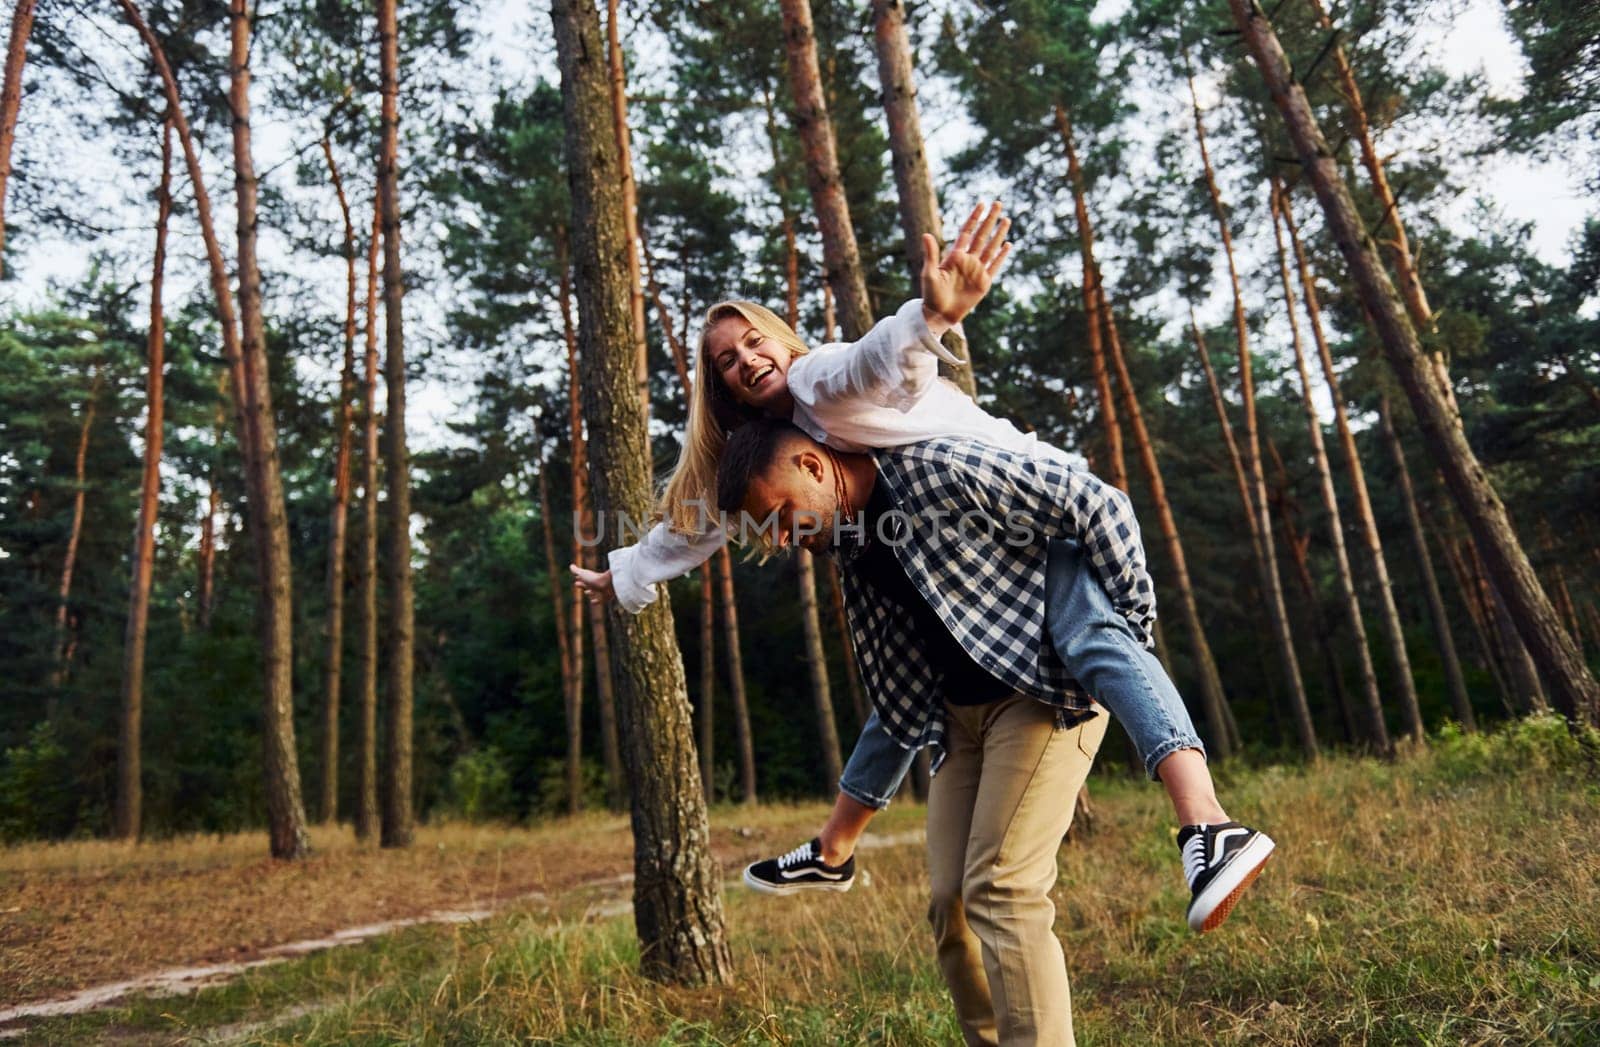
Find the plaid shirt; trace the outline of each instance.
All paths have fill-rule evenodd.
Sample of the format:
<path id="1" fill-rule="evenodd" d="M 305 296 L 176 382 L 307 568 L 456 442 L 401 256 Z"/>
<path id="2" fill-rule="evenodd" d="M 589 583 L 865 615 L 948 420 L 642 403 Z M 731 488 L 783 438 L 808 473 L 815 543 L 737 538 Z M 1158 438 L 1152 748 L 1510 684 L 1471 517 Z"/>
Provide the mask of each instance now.
<path id="1" fill-rule="evenodd" d="M 870 525 L 889 545 L 915 587 L 969 655 L 1004 685 L 1059 708 L 1065 726 L 1090 716 L 1091 698 L 1068 673 L 1048 639 L 1045 617 L 1046 565 L 1049 539 L 1076 540 L 1112 602 L 1147 646 L 1153 646 L 1154 593 L 1129 498 L 1088 471 L 1051 459 L 1025 456 L 971 440 L 942 438 L 874 452 L 878 476 L 897 508 Z M 910 612 L 880 594 L 868 579 L 849 570 L 862 545 L 846 542 L 835 548 L 845 582 L 846 607 L 859 668 L 886 732 L 904 748 L 934 747 L 936 764 L 942 757 L 944 718 L 937 672 L 926 658 Z"/>

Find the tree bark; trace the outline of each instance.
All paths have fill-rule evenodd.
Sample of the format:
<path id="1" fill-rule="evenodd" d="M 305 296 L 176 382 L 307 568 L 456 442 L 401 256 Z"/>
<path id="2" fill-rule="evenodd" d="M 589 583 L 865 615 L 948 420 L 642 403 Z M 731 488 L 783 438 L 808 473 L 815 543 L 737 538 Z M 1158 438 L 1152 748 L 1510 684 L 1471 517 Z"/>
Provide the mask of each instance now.
<path id="1" fill-rule="evenodd" d="M 1434 569 L 1410 478 L 1404 451 L 1393 424 L 1388 395 L 1380 397 L 1380 432 L 1388 447 L 1396 468 L 1396 480 L 1412 543 L 1412 551 L 1422 582 L 1440 658 L 1444 668 L 1456 722 L 1465 730 L 1476 731 L 1475 720 L 1451 629 Z"/>
<path id="2" fill-rule="evenodd" d="M 649 394 L 649 371 L 645 306 L 640 264 L 641 235 L 638 220 L 637 189 L 633 170 L 627 109 L 626 75 L 620 41 L 617 0 L 607 0 L 607 55 L 614 130 L 618 153 L 623 209 L 630 312 L 633 319 L 638 393 L 648 419 L 650 411 Z"/>
<path id="3" fill-rule="evenodd" d="M 359 594 L 357 599 L 359 648 L 358 719 L 358 779 L 355 832 L 359 840 L 368 840 L 379 833 L 377 735 L 378 679 L 378 651 L 377 554 L 380 526 L 378 511 L 379 456 L 379 424 L 376 400 L 380 376 L 378 345 L 378 267 L 383 233 L 381 199 L 375 194 L 373 220 L 367 256 L 364 346 L 364 373 L 362 387 L 362 526 L 359 542 Z"/>
<path id="4" fill-rule="evenodd" d="M 555 555 L 554 520 L 549 499 L 546 463 L 541 462 L 537 480 L 542 537 L 550 586 L 561 676 L 564 710 L 568 731 L 568 759 L 566 763 L 567 813 L 575 815 L 581 807 L 582 793 L 581 764 L 572 759 L 571 728 L 576 719 L 574 714 L 576 687 L 574 676 L 574 653 L 571 645 L 566 614 L 565 586 L 558 581 L 561 577 L 560 564 Z"/>
<path id="5" fill-rule="evenodd" d="M 1261 459 L 1247 323 L 1226 206 L 1222 200 L 1209 157 L 1201 111 L 1191 75 L 1188 82 L 1194 122 L 1207 188 L 1217 219 L 1230 279 L 1245 423 L 1243 462 L 1253 495 L 1252 512 L 1256 519 L 1258 567 L 1281 670 L 1287 686 L 1290 710 L 1300 744 L 1309 756 L 1317 755 L 1316 742 L 1282 592 L 1269 520 L 1265 482 Z"/>
<path id="6" fill-rule="evenodd" d="M 1359 456 L 1321 319 L 1320 303 L 1306 254 L 1300 241 L 1287 192 L 1277 194 L 1279 212 L 1294 248 L 1301 285 L 1305 293 L 1305 305 L 1322 368 L 1334 409 L 1335 423 L 1350 480 L 1360 534 L 1365 545 L 1379 602 L 1380 616 L 1394 662 L 1394 684 L 1410 741 L 1414 744 L 1423 743 L 1425 736 L 1414 680 L 1390 577 L 1365 478 L 1365 472 Z M 1287 260 L 1281 263 L 1287 281 Z"/>
<path id="7" fill-rule="evenodd" d="M 222 400 L 226 395 L 226 373 L 219 374 L 218 396 L 213 429 L 212 462 L 210 468 L 206 506 L 202 519 L 198 558 L 197 602 L 199 627 L 204 631 L 210 631 L 214 606 L 216 531 L 221 504 L 220 479 L 218 474 L 224 419 Z"/>
<path id="8" fill-rule="evenodd" d="M 753 741 L 743 669 L 731 556 L 725 544 L 717 553 L 724 626 L 724 641 L 730 693 L 734 711 L 736 739 L 739 749 L 741 801 L 749 806 L 757 803 L 757 780 Z"/>
<path id="9" fill-rule="evenodd" d="M 714 658 L 715 638 L 715 591 L 712 565 L 709 561 L 700 568 L 701 592 L 700 637 L 700 677 L 699 700 L 696 712 L 697 745 L 703 788 L 708 804 L 715 803 L 714 722 L 715 664 Z"/>
<path id="10" fill-rule="evenodd" d="M 840 176 L 835 140 L 822 87 L 809 0 L 780 0 L 786 60 L 800 138 L 805 151 L 807 179 L 822 239 L 826 277 L 836 299 L 846 340 L 857 340 L 871 328 L 872 319 L 863 270 Z"/>
<path id="11" fill-rule="evenodd" d="M 843 767 L 823 644 L 815 588 L 814 559 L 808 550 L 801 549 L 796 552 L 796 561 L 806 647 L 806 659 L 818 725 L 825 788 L 831 791 L 839 782 Z"/>
<path id="12" fill-rule="evenodd" d="M 1095 284 L 1098 310 L 1105 321 L 1106 342 L 1123 395 L 1137 450 L 1148 479 L 1159 525 L 1171 564 L 1173 579 L 1200 678 L 1205 715 L 1212 733 L 1211 750 L 1216 757 L 1225 758 L 1232 754 L 1237 740 L 1230 736 L 1225 708 L 1227 701 L 1216 664 L 1200 618 L 1181 539 L 1171 509 L 1156 453 L 1135 392 L 1108 297 L 1097 277 Z M 1087 236 L 1086 221 L 1082 229 Z"/>
<path id="13" fill-rule="evenodd" d="M 560 271 L 559 292 L 568 367 L 570 469 L 573 516 L 573 562 L 587 569 L 591 563 L 590 549 L 593 537 L 593 520 L 587 493 L 587 457 L 584 442 L 579 379 L 578 340 L 571 307 L 570 247 L 565 226 L 558 226 L 555 231 L 557 262 Z M 567 740 L 565 769 L 569 814 L 580 810 L 582 803 L 583 696 L 585 676 L 584 631 L 586 600 L 583 592 L 572 586 L 565 613 L 570 614 L 570 657 L 564 668 L 570 667 L 570 689 L 564 691 Z M 602 664 L 597 670 L 597 679 L 606 680 L 609 674 Z M 597 653 L 602 634 L 597 630 Z"/>
<path id="14" fill-rule="evenodd" d="M 1331 55 L 1352 119 L 1363 166 L 1367 170 L 1373 191 L 1383 210 L 1383 224 L 1392 225 L 1392 235 L 1384 241 L 1399 282 L 1398 290 L 1417 332 L 1434 330 L 1434 318 L 1423 289 L 1397 201 L 1376 148 L 1364 102 L 1342 43 L 1338 39 L 1331 21 L 1320 0 L 1309 0 L 1317 19 L 1332 40 Z M 1459 426 L 1461 420 L 1445 358 L 1437 349 L 1427 357 L 1435 379 Z"/>
<path id="15" fill-rule="evenodd" d="M 34 19 L 35 0 L 17 0 L 13 13 L 4 72 L 3 90 L 0 94 L 0 276 L 4 275 L 5 201 L 12 167 L 11 158 L 20 103 L 27 44 Z"/>
<path id="16" fill-rule="evenodd" d="M 256 252 L 257 218 L 257 182 L 252 157 L 249 96 L 251 23 L 245 0 L 230 0 L 231 81 L 229 99 L 232 113 L 238 237 L 240 347 L 244 376 L 244 406 L 250 440 L 246 447 L 249 514 L 256 537 L 259 611 L 263 664 L 266 681 L 263 726 L 268 819 L 273 857 L 299 860 L 309 852 L 293 721 L 293 651 L 292 580 L 286 511 L 277 453 L 277 438 L 271 398 L 260 275 Z"/>
<path id="17" fill-rule="evenodd" d="M 383 777 L 380 841 L 383 847 L 408 847 L 414 840 L 412 793 L 414 649 L 414 615 L 411 573 L 409 460 L 405 424 L 405 366 L 402 307 L 403 285 L 400 246 L 400 208 L 398 196 L 398 50 L 396 0 L 377 0 L 377 15 L 380 43 L 381 118 L 382 134 L 377 181 L 382 199 L 387 407 L 383 436 L 388 490 L 387 555 L 388 611 L 385 630 L 386 662 L 385 772 Z"/>
<path id="18" fill-rule="evenodd" d="M 168 223 L 171 212 L 172 127 L 169 119 L 162 126 L 162 162 L 157 197 L 156 237 L 152 267 L 150 316 L 147 338 L 147 409 L 140 503 L 133 548 L 128 620 L 126 625 L 119 728 L 114 836 L 124 840 L 138 840 L 142 824 L 141 741 L 143 683 L 149 604 L 154 558 L 154 530 L 159 503 L 160 469 L 164 430 L 163 403 L 165 344 L 163 290 Z"/>
<path id="19" fill-rule="evenodd" d="M 1468 566 L 1456 541 L 1446 534 L 1442 542 L 1446 564 L 1452 575 L 1473 628 L 1481 663 L 1493 678 L 1504 709 L 1514 715 L 1511 690 L 1502 665 L 1502 654 L 1495 641 L 1487 610 L 1483 605 L 1481 588 Z M 1469 538 L 1461 543 L 1470 547 Z"/>
<path id="20" fill-rule="evenodd" d="M 1059 102 L 1054 108 L 1055 121 L 1066 151 L 1080 245 L 1083 274 L 1081 291 L 1086 321 L 1086 343 L 1089 351 L 1091 374 L 1100 404 L 1100 415 L 1106 443 L 1107 479 L 1120 490 L 1128 491 L 1128 480 L 1121 429 L 1106 363 L 1102 337 L 1100 275 L 1093 251 L 1093 233 L 1087 208 L 1085 184 L 1067 111 Z"/>
<path id="21" fill-rule="evenodd" d="M 1309 534 L 1301 535 L 1295 524 L 1296 509 L 1287 472 L 1274 443 L 1269 439 L 1267 446 L 1278 474 L 1278 510 L 1287 548 L 1306 605 L 1308 617 L 1322 657 L 1327 687 L 1338 703 L 1346 743 L 1354 745 L 1360 741 L 1361 733 L 1357 728 L 1342 674 L 1332 643 L 1333 631 L 1323 615 L 1315 584 L 1310 573 L 1308 560 Z"/>
<path id="22" fill-rule="evenodd" d="M 682 663 L 673 635 L 668 594 L 637 615 L 613 614 L 610 621 L 620 640 L 612 668 L 618 693 L 619 735 L 629 748 L 625 767 L 631 792 L 634 845 L 634 918 L 641 949 L 641 971 L 648 977 L 684 984 L 727 984 L 733 968 L 725 940 L 717 871 L 710 855 L 708 820 L 697 768 Z M 591 0 L 552 0 L 552 11 L 565 112 L 565 152 L 571 190 L 585 416 L 590 426 L 590 472 L 596 510 L 617 519 L 645 520 L 650 500 L 650 460 L 644 408 L 637 395 L 626 267 L 619 255 L 626 249 L 616 143 L 609 108 L 597 13 Z"/>
<path id="23" fill-rule="evenodd" d="M 59 586 L 55 624 L 55 670 L 52 685 L 56 689 L 64 685 L 71 658 L 72 646 L 69 640 L 69 603 L 86 506 L 86 461 L 91 432 L 103 381 L 103 370 L 98 366 L 94 366 L 88 395 L 85 402 L 74 466 L 75 489 L 72 518 Z"/>
<path id="24" fill-rule="evenodd" d="M 1365 732 L 1368 743 L 1381 755 L 1392 758 L 1394 750 L 1386 725 L 1368 640 L 1345 545 L 1341 514 L 1323 438 L 1322 425 L 1315 406 L 1313 388 L 1296 314 L 1296 302 L 1280 222 L 1284 204 L 1278 183 L 1274 179 L 1271 189 L 1271 213 L 1277 255 L 1297 372 L 1301 383 L 1303 407 L 1322 500 L 1328 517 L 1329 541 L 1334 557 L 1342 604 L 1354 642 L 1366 721 Z M 1336 408 L 1340 408 L 1336 388 L 1330 383 L 1330 392 L 1334 395 Z M 1320 328 L 1316 328 L 1320 347 L 1322 343 Z"/>
<path id="25" fill-rule="evenodd" d="M 337 820 L 340 697 L 343 650 L 345 565 L 355 382 L 354 344 L 356 327 L 358 275 L 355 232 L 350 209 L 327 132 L 321 142 L 344 225 L 344 252 L 347 264 L 347 307 L 338 405 L 333 415 L 337 431 L 333 497 L 330 520 L 323 692 L 324 696 L 321 762 L 322 775 L 319 820 L 330 825 Z"/>
<path id="26" fill-rule="evenodd" d="M 873 25 L 883 103 L 886 113 L 890 150 L 912 288 L 919 287 L 922 264 L 922 235 L 932 234 L 942 250 L 945 245 L 938 201 L 927 160 L 917 101 L 913 58 L 906 26 L 906 6 L 899 0 L 872 0 Z M 954 367 L 941 360 L 939 371 L 971 397 L 976 397 L 974 366 Z M 962 333 L 952 327 L 941 339 L 953 353 L 970 361 L 970 349 Z"/>
<path id="27" fill-rule="evenodd" d="M 1536 576 L 1512 526 L 1508 512 L 1467 441 L 1419 343 L 1418 337 L 1363 225 L 1302 89 L 1294 81 L 1286 57 L 1264 13 L 1250 0 L 1228 0 L 1233 16 L 1284 120 L 1302 168 L 1319 198 L 1331 233 L 1346 260 L 1363 303 L 1371 315 L 1381 345 L 1412 406 L 1430 453 L 1442 470 L 1497 590 L 1504 596 L 1518 632 L 1547 677 L 1557 708 L 1574 724 L 1600 723 L 1600 687 L 1580 658 Z"/>

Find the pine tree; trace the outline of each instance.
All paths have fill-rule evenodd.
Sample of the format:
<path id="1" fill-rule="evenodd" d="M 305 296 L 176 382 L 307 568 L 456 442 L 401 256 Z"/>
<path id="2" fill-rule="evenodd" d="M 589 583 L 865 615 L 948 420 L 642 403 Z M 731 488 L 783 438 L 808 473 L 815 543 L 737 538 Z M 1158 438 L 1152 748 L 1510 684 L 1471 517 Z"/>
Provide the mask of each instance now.
<path id="1" fill-rule="evenodd" d="M 697 772 L 681 658 L 673 640 L 669 599 L 665 594 L 638 616 L 613 615 L 618 644 L 612 667 L 618 690 L 619 737 L 625 741 L 635 846 L 634 910 L 644 974 L 686 984 L 728 982 L 731 972 L 715 869 L 709 855 L 709 829 Z M 645 519 L 649 498 L 649 465 L 643 409 L 633 386 L 634 356 L 626 268 L 617 261 L 625 239 L 617 155 L 601 49 L 598 15 L 591 0 L 554 0 L 552 8 L 566 117 L 566 149 L 573 213 L 572 225 L 586 420 L 590 427 L 590 471 L 597 512 L 617 518 Z"/>

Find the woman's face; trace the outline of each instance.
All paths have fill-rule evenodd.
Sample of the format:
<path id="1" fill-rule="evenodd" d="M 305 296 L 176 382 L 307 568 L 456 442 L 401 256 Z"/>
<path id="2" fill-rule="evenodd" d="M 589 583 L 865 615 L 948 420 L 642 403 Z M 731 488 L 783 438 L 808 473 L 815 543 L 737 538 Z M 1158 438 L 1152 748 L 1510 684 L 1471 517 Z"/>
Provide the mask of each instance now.
<path id="1" fill-rule="evenodd" d="M 788 390 L 787 373 L 793 356 L 786 346 L 763 334 L 737 313 L 716 322 L 706 334 L 706 353 L 713 374 L 737 401 L 777 417 L 786 417 L 793 411 L 793 402 Z"/>

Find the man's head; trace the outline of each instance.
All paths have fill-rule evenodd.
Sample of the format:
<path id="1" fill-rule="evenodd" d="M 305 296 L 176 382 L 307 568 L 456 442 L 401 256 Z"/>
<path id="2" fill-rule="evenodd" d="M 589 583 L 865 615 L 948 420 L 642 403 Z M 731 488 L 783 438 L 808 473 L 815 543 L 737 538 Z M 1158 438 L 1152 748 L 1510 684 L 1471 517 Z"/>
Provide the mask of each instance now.
<path id="1" fill-rule="evenodd" d="M 717 478 L 717 508 L 732 515 L 743 511 L 751 518 L 762 544 L 799 545 L 818 552 L 832 543 L 834 521 L 845 489 L 838 456 L 787 421 L 764 419 L 748 423 L 731 433 L 719 462 Z"/>

